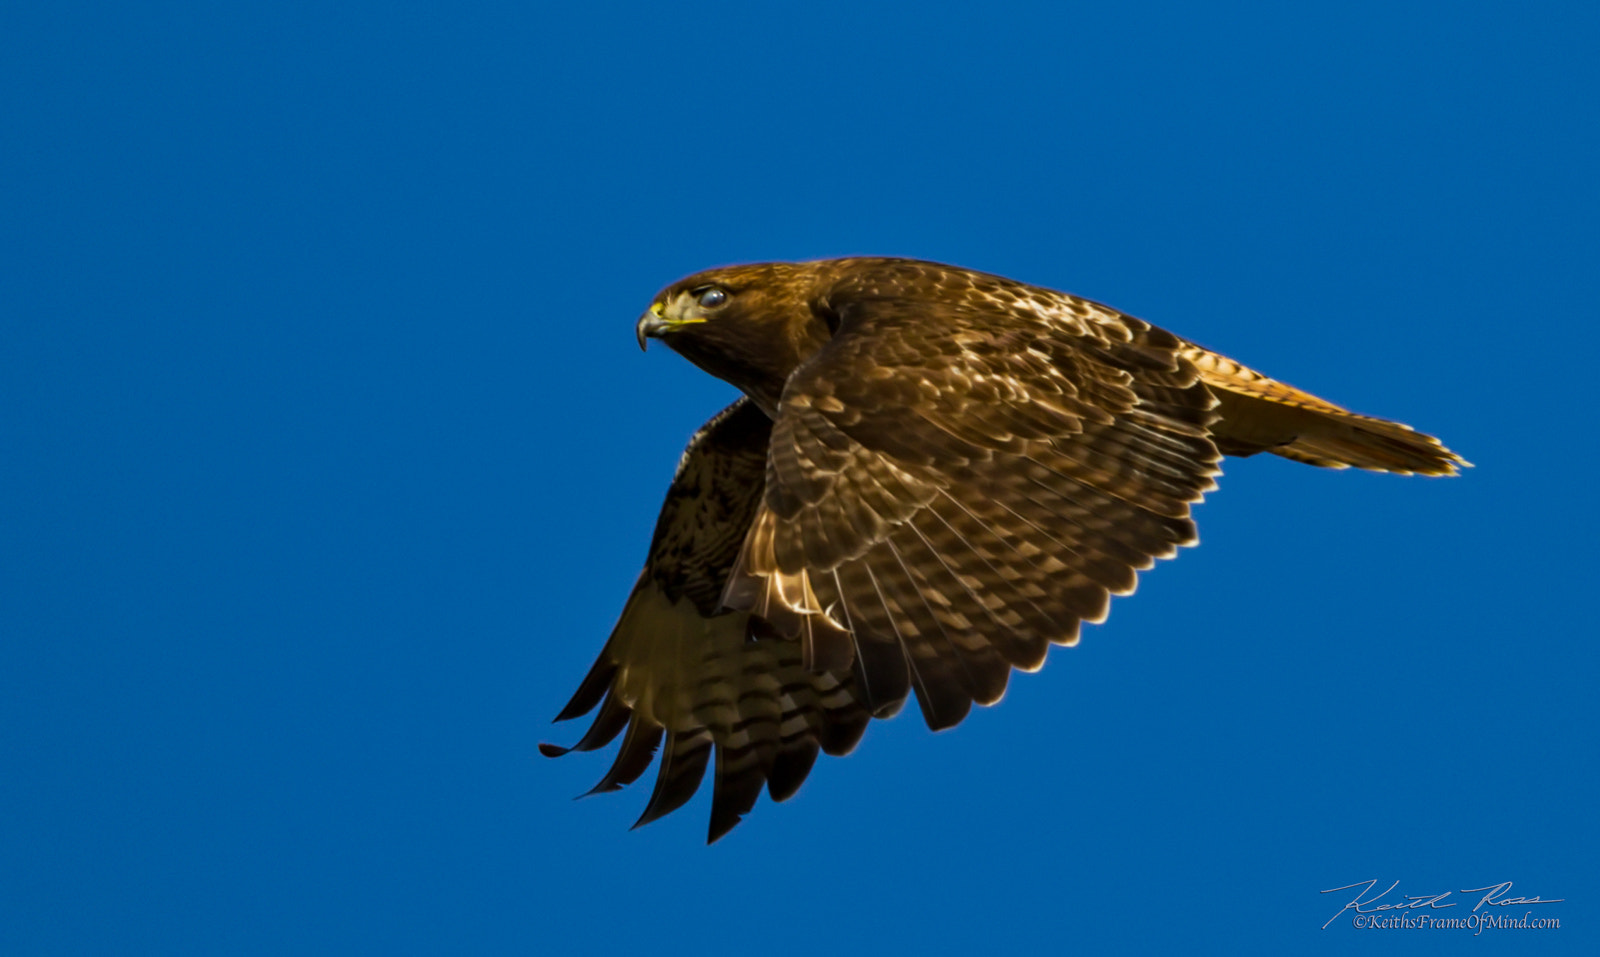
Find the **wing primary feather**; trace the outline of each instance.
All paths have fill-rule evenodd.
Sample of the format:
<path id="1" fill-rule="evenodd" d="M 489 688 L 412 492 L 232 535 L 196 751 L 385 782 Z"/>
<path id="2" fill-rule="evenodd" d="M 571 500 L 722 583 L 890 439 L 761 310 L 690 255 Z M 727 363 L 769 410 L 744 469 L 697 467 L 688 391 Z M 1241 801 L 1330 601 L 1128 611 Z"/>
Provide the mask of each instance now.
<path id="1" fill-rule="evenodd" d="M 785 801 L 795 793 L 808 775 L 820 751 L 817 735 L 823 716 L 815 688 L 808 682 L 784 688 L 780 698 L 780 705 L 787 699 L 788 705 L 783 708 L 778 749 L 768 774 L 767 788 L 773 801 Z"/>
<path id="2" fill-rule="evenodd" d="M 761 792 L 765 782 L 765 775 L 747 768 L 733 767 L 729 748 L 719 743 L 716 748 L 716 765 L 712 807 L 708 831 L 707 844 L 715 843 L 742 820 L 743 816 L 752 809 Z"/>
<path id="3" fill-rule="evenodd" d="M 1020 614 L 1030 609 L 1036 614 L 1035 632 L 1052 644 L 1072 643 L 1077 633 L 1077 623 L 1083 617 L 1079 609 L 1061 600 L 1063 592 L 1060 584 L 1044 576 L 1028 573 L 1034 565 L 1032 558 L 1018 550 L 1011 536 L 996 528 L 959 498 L 946 494 L 945 499 L 954 509 L 934 512 L 951 526 L 968 525 L 965 534 L 958 527 L 958 533 L 990 571 L 997 583 L 1001 584 L 1019 599 L 1008 607 Z M 1041 648 L 1035 668 L 1042 664 L 1046 649 Z M 991 547 L 981 547 L 976 540 L 981 536 L 982 541 L 991 543 Z"/>
<path id="4" fill-rule="evenodd" d="M 1003 621 L 997 612 L 967 581 L 967 577 L 938 550 L 915 522 L 908 522 L 907 526 L 932 562 L 922 564 L 932 575 L 940 572 L 957 587 L 943 589 L 947 594 L 964 595 L 970 600 L 968 619 L 975 635 L 978 622 L 971 619 L 976 616 L 991 624 L 993 629 L 986 636 L 1009 665 L 1020 667 L 1036 667 L 1047 647 L 1046 640 L 1027 627 L 1023 621 Z"/>
<path id="5" fill-rule="evenodd" d="M 1074 476 L 1062 473 L 1046 464 L 1029 459 L 1032 468 L 1022 468 L 1022 473 L 1031 483 L 1048 494 L 1054 502 L 1080 503 L 1088 507 L 1088 513 L 1099 523 L 1109 527 L 1109 522 L 1095 512 L 1109 512 L 1113 506 L 1119 510 L 1118 519 L 1122 524 L 1117 530 L 1129 539 L 1130 558 L 1149 545 L 1148 539 L 1158 539 L 1163 545 L 1145 553 L 1149 558 L 1165 558 L 1174 555 L 1178 546 L 1193 544 L 1196 539 L 1193 521 L 1185 514 L 1181 516 L 1161 515 L 1099 489 Z M 1112 546 L 1121 544 L 1113 537 L 1106 537 L 1103 541 Z M 1144 562 L 1134 567 L 1149 568 L 1148 558 L 1139 556 Z M 1036 503 L 1047 508 L 1052 507 L 1046 501 L 1035 498 Z"/>
<path id="6" fill-rule="evenodd" d="M 1068 622 L 1104 620 L 1108 592 L 1077 571 L 1041 549 L 1031 554 L 1019 546 L 1020 529 L 999 529 L 992 523 L 1000 517 L 987 513 L 995 507 L 992 498 L 969 504 L 950 496 L 951 501 L 969 521 L 981 529 L 1008 554 L 991 553 L 985 556 L 990 559 L 993 567 L 1006 578 L 1016 591 L 1059 626 L 1068 626 Z M 1055 643 L 1070 644 L 1077 634 L 1074 627 L 1068 635 L 1050 636 Z"/>
<path id="7" fill-rule="evenodd" d="M 1099 585 L 1114 595 L 1127 595 L 1133 592 L 1137 579 L 1136 572 L 1127 565 L 1117 562 L 1100 552 L 1089 543 L 1080 541 L 1069 543 L 1062 540 L 1057 534 L 1053 534 L 1045 527 L 1003 501 L 996 500 L 995 505 L 1004 510 L 1039 536 L 1061 550 L 1065 554 L 1075 556 L 1080 563 L 1079 568 Z"/>
<path id="8" fill-rule="evenodd" d="M 923 671 L 927 682 L 939 696 L 932 704 L 939 724 L 930 726 L 934 731 L 950 727 L 964 719 L 969 712 L 974 698 L 983 696 L 990 682 L 975 671 L 976 662 L 969 659 L 951 637 L 891 537 L 883 542 L 874 552 L 886 552 L 893 564 L 881 560 L 879 581 L 883 583 L 900 614 L 899 621 L 914 632 L 906 638 L 909 653 L 918 655 L 924 659 Z M 975 654 L 988 648 L 986 642 Z"/>
<path id="9" fill-rule="evenodd" d="M 837 592 L 837 603 L 853 642 L 855 675 L 868 709 L 873 716 L 883 718 L 897 714 L 910 690 L 910 680 L 907 663 L 892 643 L 878 638 L 869 630 L 865 621 L 858 621 L 851 607 L 850 593 L 836 568 L 831 572 Z"/>
<path id="10" fill-rule="evenodd" d="M 577 743 L 569 747 L 562 747 L 540 743 L 539 750 L 547 757 L 558 757 L 573 751 L 591 751 L 603 747 L 616 737 L 627 724 L 632 712 L 615 694 L 608 694 L 590 727 Z"/>
<path id="11" fill-rule="evenodd" d="M 636 714 L 630 722 L 614 762 L 607 774 L 590 790 L 579 797 L 585 797 L 604 792 L 614 791 L 634 782 L 648 768 L 664 729 Z"/>
<path id="12" fill-rule="evenodd" d="M 645 809 L 632 828 L 636 829 L 654 821 L 679 808 L 691 798 L 701 785 L 712 747 L 712 736 L 706 729 L 697 729 L 693 731 L 676 733 L 668 736 L 663 747 L 655 788 Z"/>
<path id="13" fill-rule="evenodd" d="M 853 697 L 848 707 L 830 707 L 824 704 L 826 719 L 818 733 L 818 742 L 823 753 L 832 756 L 842 756 L 850 753 L 858 746 L 873 716 L 863 702 Z"/>
<path id="14" fill-rule="evenodd" d="M 1058 631 L 1060 623 L 1049 610 L 1039 605 L 1035 598 L 1020 591 L 1009 569 L 996 563 L 987 551 L 978 547 L 955 522 L 972 519 L 954 498 L 947 495 L 941 500 L 955 506 L 954 514 L 946 507 L 930 508 L 929 513 L 978 564 L 961 563 L 959 575 L 985 584 L 989 597 L 987 601 L 980 593 L 979 599 L 1003 622 L 1009 625 L 1013 633 L 1032 639 L 1025 642 L 1027 653 L 1023 660 L 1012 660 L 1014 665 L 1025 670 L 1036 670 L 1043 662 L 1050 638 Z M 1015 598 L 1009 601 L 1004 596 L 995 592 L 1000 588 Z M 958 554 L 951 552 L 947 556 L 955 560 Z M 942 556 L 947 553 L 934 547 Z"/>
<path id="15" fill-rule="evenodd" d="M 1150 568 L 1157 557 L 1169 557 L 1176 549 L 1167 545 L 1159 546 L 1155 555 L 1124 540 L 1122 536 L 1132 537 L 1145 525 L 1160 525 L 1149 513 L 1137 513 L 1134 527 L 1117 527 L 1123 536 L 1109 534 L 1114 526 L 1105 515 L 1115 502 L 1086 490 L 1075 499 L 1065 499 L 1054 489 L 1025 474 L 1016 476 L 1014 492 L 1006 507 L 1022 520 L 1043 531 L 1047 527 L 1054 528 L 1058 539 L 1070 534 L 1075 552 L 1093 565 L 1130 569 L 1129 573 Z M 1138 538 L 1147 545 L 1152 536 L 1144 535 Z M 1164 544 L 1171 535 L 1162 533 L 1160 539 Z M 1117 591 L 1108 580 L 1106 586 Z"/>
<path id="16" fill-rule="evenodd" d="M 606 652 L 602 652 L 584 678 L 570 701 L 555 718 L 557 722 L 571 719 L 586 713 L 599 703 L 609 687 L 617 667 Z"/>
<path id="17" fill-rule="evenodd" d="M 932 649 L 924 645 L 915 647 L 907 639 L 901 627 L 902 615 L 895 614 L 898 604 L 890 600 L 869 559 L 850 563 L 864 574 L 872 590 L 866 609 L 869 619 L 877 619 L 877 607 L 885 613 L 876 626 L 892 634 L 906 667 L 926 724 L 932 729 L 937 730 L 959 721 L 966 711 L 948 694 L 949 682 L 940 682 L 937 675 L 930 674 L 940 663 L 930 654 L 916 654 L 918 648 Z M 870 597 L 876 597 L 876 608 L 871 604 Z"/>
<path id="18" fill-rule="evenodd" d="M 738 717 L 716 741 L 716 770 L 708 844 L 713 842 L 734 826 L 753 806 L 765 784 L 779 747 L 782 710 L 779 700 L 781 686 L 773 672 L 772 661 L 763 655 L 749 657 L 740 672 L 739 691 L 736 700 Z M 795 648 L 788 644 L 783 652 L 793 656 Z"/>
<path id="19" fill-rule="evenodd" d="M 821 750 L 817 741 L 809 740 L 803 744 L 781 753 L 774 765 L 768 781 L 769 796 L 776 802 L 786 801 L 796 793 L 809 774 Z"/>
<path id="20" fill-rule="evenodd" d="M 937 630 L 950 659 L 957 664 L 963 687 L 969 697 L 978 703 L 987 705 L 998 701 L 1002 695 L 1009 678 L 1010 666 L 993 645 L 969 626 L 963 629 L 953 620 L 947 626 L 948 600 L 917 563 L 907 561 L 892 536 L 884 542 L 894 556 L 927 616 Z M 936 561 L 935 568 L 943 569 Z"/>

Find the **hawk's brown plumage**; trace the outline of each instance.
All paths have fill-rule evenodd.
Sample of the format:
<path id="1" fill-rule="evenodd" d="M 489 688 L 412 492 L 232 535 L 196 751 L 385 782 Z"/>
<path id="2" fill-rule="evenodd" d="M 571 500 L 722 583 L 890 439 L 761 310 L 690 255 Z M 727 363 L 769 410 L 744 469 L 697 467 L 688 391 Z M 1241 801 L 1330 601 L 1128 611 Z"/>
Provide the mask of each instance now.
<path id="1" fill-rule="evenodd" d="M 611 790 L 638 779 L 661 744 L 657 785 L 640 824 L 687 802 L 715 753 L 711 839 L 721 836 L 752 807 L 763 786 L 779 801 L 796 791 L 820 751 L 840 755 L 854 747 L 870 717 L 893 715 L 913 693 L 930 728 L 953 726 L 977 703 L 997 702 L 1013 669 L 1036 670 L 1051 644 L 1074 644 L 1081 622 L 1103 620 L 1110 596 L 1131 593 L 1138 572 L 1196 540 L 1189 509 L 1213 486 L 1220 456 L 1269 452 L 1320 466 L 1449 476 L 1466 463 L 1435 440 L 1398 423 L 1355 415 L 1132 317 L 1081 298 L 959 268 L 895 258 L 731 266 L 698 274 L 663 289 L 638 327 L 640 343 L 653 336 L 746 394 L 693 436 L 668 493 L 645 566 L 612 636 L 560 720 L 601 708 L 575 750 L 597 749 L 623 733 L 617 760 L 595 790 Z"/>

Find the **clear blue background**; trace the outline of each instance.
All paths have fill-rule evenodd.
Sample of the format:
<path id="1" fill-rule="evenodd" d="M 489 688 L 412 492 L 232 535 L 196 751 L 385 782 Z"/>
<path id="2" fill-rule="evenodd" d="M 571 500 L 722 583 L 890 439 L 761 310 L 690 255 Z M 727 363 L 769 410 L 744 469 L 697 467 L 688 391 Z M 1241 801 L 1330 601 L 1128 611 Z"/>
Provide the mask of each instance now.
<path id="1" fill-rule="evenodd" d="M 103 4 L 21 2 L 0 13 L 0 952 L 28 953 L 699 953 L 1318 952 L 1597 952 L 1596 530 L 1597 15 L 1593 4 L 537 4 Z M 582 727 L 548 725 L 598 651 L 634 578 L 681 444 L 733 391 L 662 349 L 639 355 L 632 324 L 659 285 L 714 263 L 854 254 L 904 254 L 980 268 L 1102 299 L 1336 401 L 1434 432 L 1480 466 L 1455 481 L 1325 472 L 1277 460 L 1235 461 L 1199 516 L 1205 545 L 1157 568 L 1103 625 L 955 730 L 931 736 L 912 713 L 872 728 L 854 756 L 825 760 L 789 805 L 766 802 L 725 841 L 702 846 L 709 798 L 633 834 L 642 789 L 572 803 L 605 769 L 606 757 L 538 758 L 538 741 L 572 742 Z M 1564 926 L 1536 933 L 1356 932 L 1322 889 L 1374 878 L 1420 895 L 1511 880 Z"/>

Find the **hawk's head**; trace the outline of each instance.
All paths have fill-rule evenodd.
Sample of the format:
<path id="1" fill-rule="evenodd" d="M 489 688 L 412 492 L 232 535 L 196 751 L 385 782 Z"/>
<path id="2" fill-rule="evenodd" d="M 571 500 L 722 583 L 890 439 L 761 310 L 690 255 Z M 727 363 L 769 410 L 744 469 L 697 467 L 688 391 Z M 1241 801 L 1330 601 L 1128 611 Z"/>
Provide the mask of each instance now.
<path id="1" fill-rule="evenodd" d="M 706 270 L 670 285 L 657 294 L 649 310 L 639 319 L 635 330 L 642 349 L 652 337 L 660 340 L 702 369 L 739 387 L 772 416 L 785 380 L 796 367 L 829 340 L 831 328 L 820 309 L 821 273 L 820 263 L 764 263 Z"/>

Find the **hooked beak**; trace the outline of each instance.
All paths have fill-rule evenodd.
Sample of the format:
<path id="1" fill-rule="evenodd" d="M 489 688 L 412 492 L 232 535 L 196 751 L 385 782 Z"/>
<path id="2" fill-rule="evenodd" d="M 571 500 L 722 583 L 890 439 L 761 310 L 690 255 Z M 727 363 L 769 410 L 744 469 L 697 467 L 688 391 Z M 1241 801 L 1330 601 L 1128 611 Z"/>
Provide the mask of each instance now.
<path id="1" fill-rule="evenodd" d="M 657 303 L 639 319 L 636 325 L 637 340 L 642 350 L 646 350 L 648 338 L 661 338 L 664 333 L 688 325 L 705 322 L 705 318 L 669 318 L 663 315 L 663 304 Z"/>
<path id="2" fill-rule="evenodd" d="M 662 331 L 669 328 L 671 324 L 653 309 L 641 317 L 636 324 L 637 341 L 642 351 L 647 350 L 647 338 L 659 337 Z"/>

